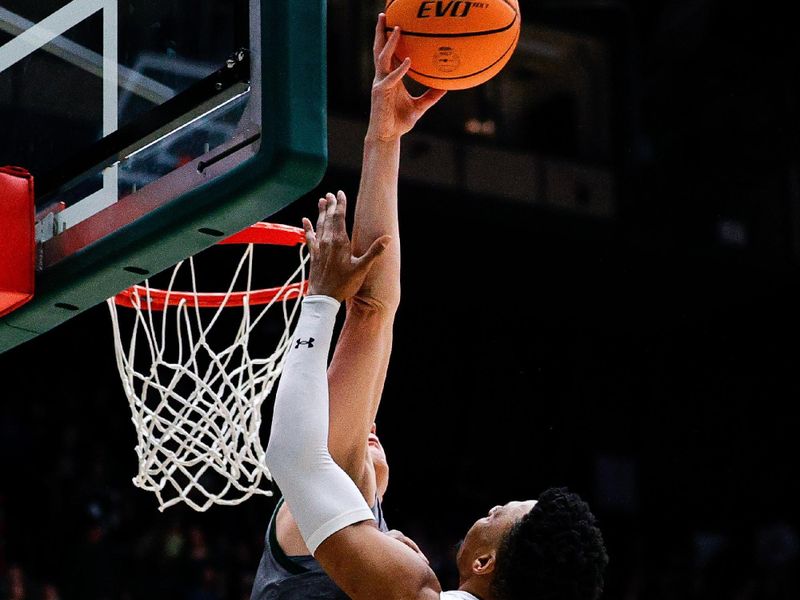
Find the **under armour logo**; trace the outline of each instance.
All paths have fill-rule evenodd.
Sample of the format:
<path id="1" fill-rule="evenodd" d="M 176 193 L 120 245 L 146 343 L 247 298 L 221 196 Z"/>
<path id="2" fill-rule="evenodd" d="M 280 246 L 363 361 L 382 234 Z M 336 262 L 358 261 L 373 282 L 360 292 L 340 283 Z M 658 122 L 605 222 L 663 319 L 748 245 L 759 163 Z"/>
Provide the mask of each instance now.
<path id="1" fill-rule="evenodd" d="M 314 343 L 315 339 L 313 337 L 306 340 L 297 339 L 295 348 L 296 349 L 303 345 L 308 347 L 309 349 L 314 347 Z"/>

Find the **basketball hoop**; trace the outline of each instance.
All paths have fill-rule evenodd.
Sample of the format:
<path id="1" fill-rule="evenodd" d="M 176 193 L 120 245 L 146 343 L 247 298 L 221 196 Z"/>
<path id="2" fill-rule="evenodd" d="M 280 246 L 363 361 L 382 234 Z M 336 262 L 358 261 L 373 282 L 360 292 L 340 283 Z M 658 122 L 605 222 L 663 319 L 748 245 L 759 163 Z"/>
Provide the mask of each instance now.
<path id="1" fill-rule="evenodd" d="M 219 243 L 246 245 L 226 293 L 199 292 L 193 256 L 173 267 L 167 289 L 154 289 L 147 280 L 107 300 L 112 320 L 117 365 L 137 433 L 138 472 L 132 483 L 157 495 L 160 511 L 181 501 L 198 511 L 204 511 L 214 504 L 237 505 L 255 494 L 272 495 L 266 485 L 272 479 L 264 463 L 264 450 L 260 440 L 261 408 L 280 374 L 289 343 L 289 337 L 306 289 L 306 261 L 303 229 L 261 222 Z M 253 290 L 254 249 L 256 245 L 298 246 L 300 263 L 283 286 Z M 282 306 L 282 332 L 265 356 L 254 356 L 250 346 L 257 326 L 276 303 Z M 134 311 L 130 335 L 124 342 L 118 306 Z M 228 331 L 231 312 L 235 319 L 233 340 L 214 344 L 214 328 Z M 178 275 L 187 265 L 191 282 L 191 291 L 174 290 Z M 245 282 L 244 291 L 233 291 L 242 278 Z"/>

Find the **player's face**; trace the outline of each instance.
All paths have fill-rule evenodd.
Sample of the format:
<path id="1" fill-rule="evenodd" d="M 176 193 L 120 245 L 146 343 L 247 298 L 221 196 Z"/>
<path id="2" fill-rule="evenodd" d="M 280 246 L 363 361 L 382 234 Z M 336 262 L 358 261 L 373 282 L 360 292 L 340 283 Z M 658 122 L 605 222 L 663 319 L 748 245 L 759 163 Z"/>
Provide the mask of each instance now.
<path id="1" fill-rule="evenodd" d="M 385 451 L 376 433 L 376 427 L 374 423 L 368 438 L 368 445 L 370 457 L 375 471 L 378 497 L 382 499 L 388 487 L 389 475 L 389 469 Z"/>
<path id="2" fill-rule="evenodd" d="M 513 501 L 506 504 L 496 506 L 489 510 L 485 516 L 477 520 L 468 531 L 457 556 L 458 569 L 462 579 L 467 577 L 472 571 L 477 558 L 495 553 L 504 537 L 515 523 L 531 510 L 536 504 L 535 500 L 527 501 Z"/>

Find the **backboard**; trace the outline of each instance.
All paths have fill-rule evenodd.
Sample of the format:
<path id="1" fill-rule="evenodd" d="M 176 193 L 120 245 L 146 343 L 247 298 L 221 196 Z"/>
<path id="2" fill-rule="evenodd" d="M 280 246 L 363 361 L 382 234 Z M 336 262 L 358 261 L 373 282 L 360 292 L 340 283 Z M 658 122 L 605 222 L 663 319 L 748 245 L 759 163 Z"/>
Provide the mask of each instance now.
<path id="1" fill-rule="evenodd" d="M 325 0 L 36 0 L 4 0 L 0 9 L 0 163 L 22 167 L 34 174 L 36 189 L 37 274 L 34 300 L 0 320 L 0 353 L 50 329 L 136 283 L 277 212 L 314 187 L 322 177 L 327 163 Z"/>

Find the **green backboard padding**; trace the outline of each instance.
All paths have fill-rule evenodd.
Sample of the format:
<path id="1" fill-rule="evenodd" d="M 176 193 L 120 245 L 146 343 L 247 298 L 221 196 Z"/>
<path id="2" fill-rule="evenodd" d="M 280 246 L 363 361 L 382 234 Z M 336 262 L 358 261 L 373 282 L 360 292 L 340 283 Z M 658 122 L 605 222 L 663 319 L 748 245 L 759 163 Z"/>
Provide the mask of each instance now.
<path id="1" fill-rule="evenodd" d="M 324 174 L 327 162 L 326 2 L 322 0 L 262 0 L 261 7 L 263 18 L 261 75 L 263 84 L 262 105 L 263 124 L 260 150 L 254 157 L 200 188 L 175 199 L 165 206 L 73 255 L 37 277 L 35 298 L 24 307 L 0 320 L 0 352 L 4 352 L 53 328 L 141 280 L 142 276 L 123 269 L 133 266 L 155 274 L 215 244 L 222 237 L 201 233 L 200 229 L 215 230 L 229 236 L 258 221 L 266 219 L 316 187 Z"/>

